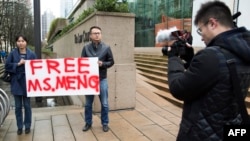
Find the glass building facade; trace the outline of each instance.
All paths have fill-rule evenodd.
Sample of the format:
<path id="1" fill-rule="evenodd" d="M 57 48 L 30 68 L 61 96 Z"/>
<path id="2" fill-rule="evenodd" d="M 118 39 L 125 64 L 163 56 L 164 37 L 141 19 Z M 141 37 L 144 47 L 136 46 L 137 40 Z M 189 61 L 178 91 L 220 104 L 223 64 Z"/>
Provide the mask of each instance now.
<path id="1" fill-rule="evenodd" d="M 158 30 L 175 26 L 179 29 L 181 30 L 185 29 L 186 30 L 191 31 L 192 6 L 193 0 L 128 0 L 126 1 L 130 4 L 129 5 L 130 12 L 135 13 L 136 17 L 135 18 L 135 47 L 152 47 L 157 46 L 155 41 L 155 37 Z"/>

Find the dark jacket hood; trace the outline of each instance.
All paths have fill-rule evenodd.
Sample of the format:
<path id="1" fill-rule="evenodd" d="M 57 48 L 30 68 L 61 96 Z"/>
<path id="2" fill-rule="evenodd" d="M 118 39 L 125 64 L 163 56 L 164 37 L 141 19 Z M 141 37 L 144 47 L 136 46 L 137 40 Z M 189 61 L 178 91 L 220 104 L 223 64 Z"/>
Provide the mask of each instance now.
<path id="1" fill-rule="evenodd" d="M 224 32 L 215 37 L 208 45 L 208 47 L 213 46 L 217 46 L 221 47 L 230 51 L 243 60 L 249 63 L 250 63 L 250 33 L 245 27 L 241 27 L 228 31 Z"/>

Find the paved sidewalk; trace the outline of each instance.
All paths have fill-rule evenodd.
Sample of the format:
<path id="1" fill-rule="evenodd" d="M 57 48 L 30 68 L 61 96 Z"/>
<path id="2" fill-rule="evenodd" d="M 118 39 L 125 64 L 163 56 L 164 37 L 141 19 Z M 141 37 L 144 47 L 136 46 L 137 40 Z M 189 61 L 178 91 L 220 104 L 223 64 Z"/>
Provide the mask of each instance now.
<path id="1" fill-rule="evenodd" d="M 93 122 L 92 129 L 86 132 L 82 132 L 82 128 L 84 124 L 83 115 L 83 108 L 75 106 L 64 106 L 40 108 L 33 108 L 33 120 L 30 134 L 17 135 L 16 130 L 17 132 L 14 110 L 11 109 L 2 127 L 0 127 L 0 141 L 133 141 L 131 140 L 140 141 L 175 141 L 179 126 L 181 114 L 181 108 L 175 106 L 152 92 L 153 87 L 140 79 L 142 76 L 136 74 L 137 83 L 136 90 L 136 105 L 135 109 L 122 110 L 116 111 L 110 111 L 110 128 L 109 132 L 103 132 L 100 121 L 100 113 L 93 114 Z"/>

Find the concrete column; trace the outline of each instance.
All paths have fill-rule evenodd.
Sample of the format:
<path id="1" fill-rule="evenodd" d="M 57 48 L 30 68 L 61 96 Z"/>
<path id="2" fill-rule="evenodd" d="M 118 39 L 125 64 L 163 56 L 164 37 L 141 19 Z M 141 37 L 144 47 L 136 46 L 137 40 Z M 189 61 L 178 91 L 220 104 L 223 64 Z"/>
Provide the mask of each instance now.
<path id="1" fill-rule="evenodd" d="M 103 41 L 111 47 L 114 57 L 115 63 L 113 67 L 108 70 L 109 96 L 109 100 L 110 110 L 115 110 L 133 108 L 135 107 L 136 86 L 136 82 L 135 73 L 136 67 L 134 61 L 134 51 L 135 19 L 135 15 L 131 13 L 104 12 L 103 12 L 96 12 L 91 15 L 66 34 L 53 43 L 53 49 L 57 54 L 57 58 L 70 57 L 80 57 L 83 46 L 89 42 L 75 43 L 75 36 L 83 35 L 84 33 L 88 32 L 90 27 L 94 25 L 101 26 L 102 30 Z M 85 99 L 84 96 L 72 96 L 73 103 L 77 105 L 84 106 Z M 99 113 L 100 109 L 100 104 L 99 99 L 96 95 L 94 102 L 94 111 Z"/>

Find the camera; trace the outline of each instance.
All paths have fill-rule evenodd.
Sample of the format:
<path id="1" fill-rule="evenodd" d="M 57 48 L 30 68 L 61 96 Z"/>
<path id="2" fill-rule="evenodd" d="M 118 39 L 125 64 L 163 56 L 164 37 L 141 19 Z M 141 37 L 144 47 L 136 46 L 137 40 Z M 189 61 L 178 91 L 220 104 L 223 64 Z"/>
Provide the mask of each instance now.
<path id="1" fill-rule="evenodd" d="M 168 55 L 168 53 L 170 50 L 174 50 L 176 54 L 176 56 L 185 56 L 187 52 L 188 49 L 189 51 L 189 47 L 187 47 L 189 44 L 190 48 L 192 43 L 192 38 L 191 33 L 186 31 L 187 30 L 179 30 L 175 27 L 165 30 L 160 30 L 157 35 L 156 37 L 156 41 L 159 42 L 161 42 L 172 41 L 172 45 L 171 45 L 168 47 L 166 46 L 162 48 L 162 51 L 163 55 Z"/>

